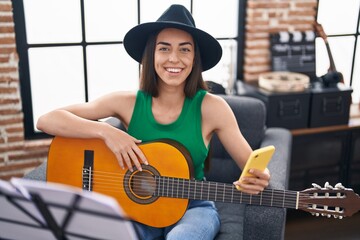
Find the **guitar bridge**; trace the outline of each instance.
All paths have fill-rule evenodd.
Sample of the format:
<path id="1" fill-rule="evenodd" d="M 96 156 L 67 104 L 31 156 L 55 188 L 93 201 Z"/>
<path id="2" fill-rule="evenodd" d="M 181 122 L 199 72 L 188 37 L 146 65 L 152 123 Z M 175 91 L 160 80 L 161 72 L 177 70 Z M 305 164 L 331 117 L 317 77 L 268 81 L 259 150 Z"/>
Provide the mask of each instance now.
<path id="1" fill-rule="evenodd" d="M 93 171 L 94 155 L 94 151 L 90 150 L 85 150 L 84 153 L 84 164 L 82 174 L 82 188 L 83 190 L 92 191 L 92 189 L 93 181 L 92 183 L 93 177 Z"/>

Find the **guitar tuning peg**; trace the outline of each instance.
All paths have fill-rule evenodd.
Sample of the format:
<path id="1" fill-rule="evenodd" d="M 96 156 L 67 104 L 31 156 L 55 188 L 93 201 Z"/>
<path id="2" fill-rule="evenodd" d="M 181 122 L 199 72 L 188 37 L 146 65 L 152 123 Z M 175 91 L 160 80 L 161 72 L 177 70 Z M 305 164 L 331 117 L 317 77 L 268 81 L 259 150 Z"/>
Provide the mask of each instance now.
<path id="1" fill-rule="evenodd" d="M 326 182 L 324 186 L 326 189 L 330 189 L 331 190 L 335 188 L 328 183 L 330 182 Z"/>
<path id="2" fill-rule="evenodd" d="M 344 189 L 346 188 L 340 183 L 337 183 L 335 186 L 335 188 L 343 190 Z"/>
<path id="3" fill-rule="evenodd" d="M 331 214 L 327 214 L 327 217 L 330 218 L 331 218 L 332 215 Z"/>
<path id="4" fill-rule="evenodd" d="M 312 186 L 316 189 L 321 189 L 321 186 L 315 183 L 312 183 Z"/>
<path id="5" fill-rule="evenodd" d="M 343 216 L 340 216 L 337 218 L 342 219 L 343 219 Z"/>

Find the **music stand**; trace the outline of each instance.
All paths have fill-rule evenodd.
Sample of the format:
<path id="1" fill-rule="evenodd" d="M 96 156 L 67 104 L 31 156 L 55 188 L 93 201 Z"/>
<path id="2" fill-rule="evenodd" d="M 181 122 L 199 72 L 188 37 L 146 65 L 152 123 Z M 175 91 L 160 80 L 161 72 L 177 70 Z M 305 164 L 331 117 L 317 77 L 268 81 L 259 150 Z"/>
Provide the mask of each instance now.
<path id="1" fill-rule="evenodd" d="M 115 199 L 101 194 L 90 192 L 85 192 L 79 189 L 63 185 L 23 179 L 13 179 L 9 182 L 0 180 L 0 239 L 11 239 L 16 240 L 25 239 L 68 240 L 96 240 L 105 239 L 112 240 L 127 239 L 132 240 L 139 239 L 138 235 L 132 221 L 125 216 Z"/>

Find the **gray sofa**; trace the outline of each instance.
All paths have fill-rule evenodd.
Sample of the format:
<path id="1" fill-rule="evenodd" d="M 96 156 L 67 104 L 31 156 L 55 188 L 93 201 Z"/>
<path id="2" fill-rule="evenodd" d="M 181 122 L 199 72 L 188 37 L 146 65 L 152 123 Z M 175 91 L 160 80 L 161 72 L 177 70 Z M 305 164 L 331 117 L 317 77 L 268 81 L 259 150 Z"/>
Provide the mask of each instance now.
<path id="1" fill-rule="evenodd" d="M 276 150 L 270 162 L 268 167 L 271 173 L 270 188 L 279 189 L 286 189 L 288 185 L 289 171 L 291 156 L 292 136 L 289 130 L 280 128 L 266 128 L 266 109 L 264 103 L 258 99 L 244 96 L 229 96 L 222 95 L 231 107 L 237 120 L 242 133 L 254 150 L 263 146 L 274 145 Z M 245 205 L 221 203 L 216 203 L 221 218 L 222 224 L 221 228 L 216 240 L 237 240 L 241 239 L 258 240 L 264 240 L 269 239 L 278 240 L 284 238 L 286 215 L 286 209 L 280 208 L 249 205 Z M 208 181 L 218 181 L 230 183 L 239 178 L 240 174 L 240 170 L 225 150 L 215 135 L 212 141 L 213 154 L 209 171 L 206 175 Z"/>
<path id="2" fill-rule="evenodd" d="M 277 189 L 287 189 L 292 139 L 289 130 L 278 128 L 266 128 L 265 124 L 266 114 L 265 105 L 259 100 L 251 97 L 222 95 L 233 110 L 243 134 L 254 150 L 262 146 L 274 145 L 276 150 L 269 165 L 271 176 L 270 187 Z M 249 239 L 249 240 L 282 239 L 284 238 L 286 215 L 286 209 L 251 205 L 223 203 L 217 203 L 216 204 L 219 211 L 222 223 L 221 228 L 216 240 Z M 212 157 L 209 170 L 206 174 L 207 180 L 231 183 L 239 178 L 240 174 L 240 170 L 235 163 L 226 152 L 216 136 L 212 142 Z M 25 178 L 46 181 L 46 162 L 26 175 Z M 116 125 L 120 122 L 114 121 L 109 121 L 110 124 Z"/>

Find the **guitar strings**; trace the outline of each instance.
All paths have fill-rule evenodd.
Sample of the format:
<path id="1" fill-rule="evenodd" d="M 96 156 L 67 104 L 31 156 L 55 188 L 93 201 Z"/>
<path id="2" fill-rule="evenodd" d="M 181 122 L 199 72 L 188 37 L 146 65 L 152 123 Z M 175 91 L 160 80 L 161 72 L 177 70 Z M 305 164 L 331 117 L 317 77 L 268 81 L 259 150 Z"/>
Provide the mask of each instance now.
<path id="1" fill-rule="evenodd" d="M 260 197 L 257 195 L 252 195 L 244 193 L 238 191 L 231 185 L 224 187 L 228 190 L 234 191 L 232 197 L 229 197 L 229 195 L 224 195 L 221 199 L 221 194 L 217 194 L 215 191 L 219 189 L 217 185 L 216 187 L 210 185 L 208 189 L 209 192 L 208 199 L 217 201 L 237 203 L 250 203 L 259 202 L 259 205 L 267 205 L 280 207 L 295 208 L 296 196 L 289 196 L 285 197 L 284 192 L 279 190 L 275 191 L 271 194 L 265 190 L 260 193 L 261 200 L 257 199 Z M 166 194 L 154 195 L 160 197 L 170 197 L 190 199 L 199 199 L 199 192 L 193 191 L 190 184 L 190 188 L 185 196 L 180 197 L 180 195 L 169 194 L 169 193 Z M 110 191 L 117 193 L 124 193 L 125 191 L 121 183 L 116 185 L 112 184 L 114 185 L 110 185 Z M 300 201 L 299 207 L 306 207 L 310 204 L 301 204 L 301 198 L 308 199 L 309 197 L 303 194 L 300 194 Z M 135 192 L 139 195 L 149 196 L 149 191 L 146 190 L 142 191 Z M 104 191 L 109 190 L 109 186 L 102 186 L 101 188 L 97 187 L 97 191 L 102 190 Z M 174 191 L 172 187 L 166 186 L 167 192 Z M 207 199 L 204 197 L 200 197 L 201 200 Z M 262 203 L 270 202 L 270 204 L 262 204 Z M 276 200 L 280 197 L 283 200 Z M 248 199 L 253 198 L 252 202 Z M 134 185 L 138 183 L 136 181 Z M 132 187 L 136 189 L 136 186 Z M 278 191 L 279 194 L 275 193 Z M 155 188 L 155 185 L 152 187 Z"/>
<path id="2" fill-rule="evenodd" d="M 97 179 L 102 180 L 109 181 L 108 184 L 112 184 L 114 183 L 116 178 L 122 180 L 125 174 L 115 174 L 114 176 L 110 176 L 111 177 L 110 179 L 106 179 L 106 178 L 106 177 L 110 177 L 107 175 L 104 175 L 96 174 Z M 142 178 L 139 180 L 154 180 L 154 176 L 152 175 L 150 176 L 138 176 L 136 177 L 137 179 Z M 190 182 L 191 185 L 191 182 L 195 183 L 195 182 L 198 184 L 203 182 L 204 181 L 199 181 L 197 182 L 195 180 L 183 179 L 179 179 L 180 180 L 186 182 Z M 168 179 L 167 181 L 170 181 L 170 179 L 177 179 L 179 178 L 177 178 L 161 177 L 164 183 L 165 180 L 163 179 Z M 223 183 L 210 182 L 206 182 L 205 180 L 205 183 L 209 184 L 210 183 L 218 185 L 220 184 L 221 185 Z M 276 191 L 281 191 L 282 193 L 282 190 L 273 190 Z M 154 183 L 154 187 L 158 184 Z M 108 173 L 106 172 L 101 172 L 106 174 Z M 104 179 L 101 177 L 105 177 L 105 178 L 105 179 Z M 287 191 L 288 193 L 292 191 Z M 296 193 L 294 190 L 293 193 Z M 96 171 L 93 172 L 96 173 Z M 234 185 L 229 185 L 232 186 Z M 102 183 L 104 183 L 103 181 Z M 174 184 L 173 182 L 172 184 Z M 86 180 L 86 177 L 85 178 Z M 94 184 L 94 181 L 93 182 Z"/>
<path id="3" fill-rule="evenodd" d="M 205 200 L 205 199 L 225 202 L 242 203 L 251 203 L 250 198 L 250 194 L 241 193 L 241 192 L 227 186 L 225 187 L 230 191 L 234 191 L 232 198 L 227 195 L 217 194 L 215 192 L 217 189 L 213 186 L 207 189 L 210 191 L 206 198 L 206 192 L 202 198 L 200 193 L 192 190 L 191 188 L 187 193 L 182 196 L 179 194 L 155 194 L 155 196 L 162 197 L 169 197 L 191 199 L 198 199 Z M 274 191 L 274 194 L 266 193 L 265 191 L 259 194 L 262 194 L 261 202 L 256 195 L 252 195 L 253 201 L 251 202 L 258 202 L 262 205 L 261 203 L 271 202 L 273 203 L 269 205 L 282 206 L 286 206 L 294 208 L 296 197 L 293 197 L 293 201 L 291 201 L 291 197 L 286 197 L 285 200 L 277 200 L 277 195 Z M 96 187 L 97 191 L 103 190 L 104 191 L 110 191 L 116 193 L 121 193 L 125 192 L 124 187 L 120 184 L 116 186 L 113 185 L 109 187 L 107 186 Z M 148 190 L 144 190 L 142 191 L 136 191 L 136 195 L 152 196 Z M 283 194 L 278 194 L 278 198 L 279 197 L 283 198 Z M 172 191 L 166 187 L 167 191 Z M 136 186 L 132 187 L 136 189 Z"/>
<path id="4" fill-rule="evenodd" d="M 223 183 L 209 182 L 205 182 L 208 187 L 208 198 L 219 201 L 230 202 L 237 202 L 233 197 L 240 198 L 239 200 L 253 200 L 253 202 L 260 201 L 265 202 L 271 200 L 272 203 L 283 206 L 293 207 L 296 197 L 297 192 L 293 191 L 282 190 L 266 189 L 257 195 L 251 195 L 236 190 L 234 186 L 230 184 L 224 185 Z M 123 192 L 126 190 L 123 188 L 122 179 L 126 175 L 112 172 L 92 171 L 92 182 L 98 190 L 117 192 Z M 183 183 L 188 182 L 186 197 L 186 199 L 197 198 L 202 194 L 196 191 L 196 185 L 201 185 L 202 181 L 198 181 L 186 179 L 178 179 L 183 182 Z M 149 195 L 149 189 L 156 189 L 157 184 L 154 180 L 154 175 L 142 176 L 136 176 L 136 180 L 145 180 L 149 181 L 152 180 L 152 182 L 147 182 L 148 189 L 135 191 L 139 195 Z M 164 194 L 164 190 L 161 196 L 168 197 L 174 196 L 173 191 L 174 191 L 174 182 L 172 186 L 164 181 L 171 181 L 168 179 L 177 179 L 175 178 L 161 177 L 159 181 L 160 188 L 163 184 L 163 188 L 166 189 L 167 194 Z M 143 189 L 144 186 L 138 181 L 133 181 L 133 188 Z M 301 193 L 299 199 L 305 198 L 308 199 L 310 195 Z M 226 191 L 234 191 L 232 198 L 225 194 Z M 222 186 L 222 194 L 217 192 Z M 279 197 L 284 200 L 278 200 Z M 86 180 L 86 176 L 84 176 L 84 180 Z M 118 184 L 117 180 L 121 180 Z M 175 185 L 177 189 L 180 187 Z M 302 206 L 306 206 L 309 204 L 305 204 Z M 173 192 L 170 194 L 169 195 L 169 191 Z M 88 175 L 86 172 L 84 175 Z M 255 199 L 260 198 L 262 199 Z"/>
<path id="5" fill-rule="evenodd" d="M 187 198 L 191 198 L 191 196 L 195 196 L 192 198 L 197 198 L 198 193 L 196 190 L 196 185 L 204 183 L 202 180 L 197 182 L 193 180 L 185 179 L 177 179 L 183 181 L 183 186 L 184 188 L 185 182 L 189 182 Z M 178 178 L 161 177 L 160 182 L 161 185 L 161 180 L 163 181 L 162 185 L 166 190 L 167 194 L 164 194 L 165 190 L 162 190 L 163 192 L 162 196 L 166 197 L 167 196 L 174 196 L 173 192 L 174 188 L 174 182 L 169 184 L 169 179 L 176 179 Z M 214 191 L 218 190 L 222 183 L 210 182 L 205 182 L 209 186 L 208 190 L 211 191 L 209 195 L 212 199 L 217 199 L 213 196 L 221 195 L 213 192 Z M 104 183 L 112 187 L 122 187 L 122 184 L 114 184 L 114 178 L 122 179 L 122 174 L 117 174 L 113 174 L 115 177 L 112 176 L 110 180 L 106 179 L 104 181 L 98 183 L 102 184 Z M 289 196 L 290 191 L 286 191 L 284 194 L 284 190 L 273 190 L 271 198 L 276 197 L 277 191 L 282 197 L 286 192 L 288 193 L 285 199 L 284 203 L 286 203 L 287 199 L 291 200 L 291 196 Z M 154 180 L 154 176 L 137 176 L 137 180 Z M 300 201 L 303 198 L 308 199 L 310 195 L 308 194 L 301 193 L 299 196 Z M 266 190 L 262 193 L 262 199 L 266 201 Z M 229 188 L 229 186 L 231 191 L 234 187 L 233 185 L 225 185 L 224 188 Z M 153 183 L 150 187 L 155 190 L 157 183 Z M 143 192 L 137 192 L 140 194 L 147 194 L 149 193 L 148 189 Z M 223 197 L 223 201 L 229 200 L 229 199 L 226 195 Z M 135 181 L 134 188 L 135 188 L 137 184 L 141 185 L 139 182 Z M 106 174 L 105 177 L 113 173 L 101 172 Z M 293 191 L 294 197 L 292 197 L 296 199 L 296 193 L 298 192 Z M 195 188 L 195 191 L 192 187 L 194 187 L 190 185 L 193 184 Z M 224 189 L 223 192 L 227 191 L 230 189 Z M 215 190 L 214 188 L 211 184 L 215 184 Z M 169 191 L 172 191 L 172 194 L 169 194 Z M 178 190 L 178 185 L 175 186 Z M 165 182 L 167 178 L 168 183 Z M 233 201 L 231 197 L 230 201 Z M 250 198 L 250 195 L 247 196 Z M 173 186 L 170 185 L 173 184 Z M 309 204 L 304 204 L 307 205 Z"/>
<path id="6" fill-rule="evenodd" d="M 192 195 L 196 196 L 199 193 L 197 192 L 192 190 L 190 184 L 190 188 L 188 193 L 189 197 Z M 110 183 L 106 181 L 105 184 L 110 184 L 110 186 L 121 187 L 121 184 L 115 185 L 113 184 L 114 180 L 113 179 L 109 179 Z M 136 178 L 141 178 L 146 180 L 153 179 L 153 176 L 139 176 Z M 284 195 L 283 191 L 280 190 L 274 190 L 273 195 L 276 196 L 277 192 L 278 191 L 280 191 L 280 195 Z M 217 188 L 219 184 L 217 183 L 215 187 L 215 189 L 211 189 L 211 184 L 210 186 L 210 191 L 217 190 L 216 187 Z M 117 174 L 115 175 L 119 176 L 116 178 L 122 179 L 122 177 Z M 215 193 L 211 192 L 210 195 L 212 198 L 212 195 L 216 195 Z M 185 179 L 181 180 L 186 182 L 191 180 Z M 169 187 L 171 188 L 171 186 L 167 186 L 166 187 L 168 192 Z M 156 183 L 151 187 L 154 188 L 156 187 Z M 264 195 L 263 193 L 263 197 L 266 197 L 265 193 Z M 201 183 L 201 181 L 200 180 L 197 184 Z M 233 185 L 230 185 L 231 188 L 233 188 Z M 104 183 L 104 182 L 103 181 L 98 183 Z M 148 191 L 145 191 L 145 193 L 148 193 Z M 165 196 L 170 194 L 164 194 Z M 196 187 L 196 183 L 192 183 L 195 184 Z M 173 192 L 173 188 L 172 186 L 172 190 Z M 191 182 L 188 183 L 191 184 Z M 209 184 L 209 182 L 206 183 Z M 165 181 L 164 179 L 163 182 Z M 135 184 L 137 183 L 136 181 Z M 164 183 L 163 184 L 164 186 Z M 289 199 L 289 196 L 288 197 Z"/>

